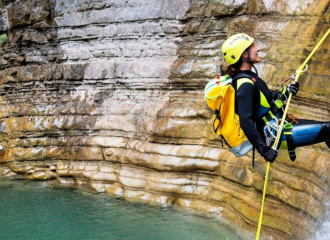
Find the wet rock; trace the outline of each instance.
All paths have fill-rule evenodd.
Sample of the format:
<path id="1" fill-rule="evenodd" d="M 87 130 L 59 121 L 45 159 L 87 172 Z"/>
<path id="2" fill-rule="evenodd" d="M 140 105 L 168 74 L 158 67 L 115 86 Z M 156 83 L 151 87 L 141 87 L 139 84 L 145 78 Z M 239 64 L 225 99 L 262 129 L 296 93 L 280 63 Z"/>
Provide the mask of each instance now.
<path id="1" fill-rule="evenodd" d="M 28 2 L 25 4 L 22 2 L 17 3 L 7 8 L 9 23 L 11 28 L 21 25 L 26 25 L 30 23 L 30 10 L 29 12 L 30 5 L 30 1 L 26 1 Z"/>
<path id="2" fill-rule="evenodd" d="M 251 155 L 236 159 L 212 130 L 212 113 L 204 106 L 203 89 L 208 81 L 223 73 L 223 60 L 220 49 L 225 39 L 236 32 L 245 32 L 254 36 L 263 61 L 256 66 L 260 76 L 265 79 L 272 90 L 279 89 L 282 80 L 293 74 L 320 38 L 327 30 L 330 17 L 327 0 L 281 1 L 255 0 L 251 1 L 171 0 L 130 1 L 64 0 L 3 1 L 3 11 L 0 15 L 0 27 L 8 36 L 7 42 L 1 46 L 0 65 L 0 176 L 41 180 L 57 179 L 62 184 L 88 187 L 98 192 L 105 192 L 128 200 L 167 206 L 175 204 L 192 209 L 218 214 L 246 228 L 255 231 L 259 215 L 266 164 L 260 156 L 256 157 L 255 168 L 251 164 Z M 316 222 L 324 219 L 329 199 L 329 149 L 323 144 L 297 149 L 297 160 L 291 163 L 286 152 L 282 151 L 271 169 L 264 213 L 264 235 L 277 239 L 311 239 L 317 228 Z M 330 121 L 329 96 L 329 42 L 325 41 L 311 60 L 309 71 L 300 78 L 300 93 L 293 99 L 290 110 L 300 118 Z"/>
<path id="3" fill-rule="evenodd" d="M 44 1 L 36 0 L 28 0 L 26 1 L 18 1 L 12 5 L 7 8 L 8 19 L 10 28 L 13 28 L 19 26 L 26 25 L 43 20 L 50 15 L 49 2 L 48 0 Z"/>

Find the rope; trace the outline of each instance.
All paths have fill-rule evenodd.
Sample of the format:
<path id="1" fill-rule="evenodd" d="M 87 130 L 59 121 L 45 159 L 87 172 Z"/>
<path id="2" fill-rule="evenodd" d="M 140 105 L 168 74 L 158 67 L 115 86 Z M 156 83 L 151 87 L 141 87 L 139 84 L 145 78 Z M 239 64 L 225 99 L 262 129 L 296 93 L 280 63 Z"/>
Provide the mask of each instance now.
<path id="1" fill-rule="evenodd" d="M 268 162 L 267 166 L 266 175 L 263 192 L 263 197 L 262 201 L 261 210 L 259 218 L 258 228 L 256 238 L 256 240 L 259 240 L 262 222 L 264 205 L 267 187 L 269 172 L 270 166 L 270 162 Z M 330 32 L 330 27 L 328 30 L 322 38 L 314 48 L 313 50 L 296 72 L 297 74 L 295 81 L 298 82 L 298 80 L 303 71 L 304 67 L 306 66 L 308 62 L 329 34 Z M 285 119 L 289 106 L 292 97 L 292 93 L 290 93 L 287 102 L 283 116 L 277 135 L 273 148 L 277 149 L 281 136 L 285 120 Z"/>
<path id="2" fill-rule="evenodd" d="M 269 173 L 270 163 L 271 162 L 268 162 L 267 167 L 266 175 L 265 180 L 263 192 L 263 196 L 262 201 L 261 210 L 259 218 L 258 229 L 257 233 L 256 240 L 259 240 L 260 235 L 263 216 L 263 212 L 265 200 L 267 186 Z"/>

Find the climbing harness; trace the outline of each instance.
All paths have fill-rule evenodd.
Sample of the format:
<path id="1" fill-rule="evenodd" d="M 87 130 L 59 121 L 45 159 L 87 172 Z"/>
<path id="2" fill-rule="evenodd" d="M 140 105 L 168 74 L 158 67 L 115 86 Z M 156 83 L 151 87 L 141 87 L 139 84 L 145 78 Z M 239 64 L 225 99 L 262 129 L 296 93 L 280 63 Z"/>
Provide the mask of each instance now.
<path id="1" fill-rule="evenodd" d="M 272 112 L 270 109 L 269 112 L 262 118 L 265 124 L 264 128 L 263 129 L 266 142 L 267 146 L 273 146 L 275 142 L 280 126 L 280 124 L 282 120 L 277 118 Z M 292 130 L 292 123 L 288 122 L 285 118 L 284 120 L 284 131 L 285 141 L 281 141 L 281 144 L 278 144 L 277 148 L 275 149 L 279 150 L 280 147 L 283 147 L 284 149 L 288 149 L 289 154 L 291 161 L 295 161 L 296 157 L 295 152 L 295 148 L 293 143 Z M 281 104 L 277 104 L 278 109 L 282 108 L 284 106 L 282 102 Z"/>
<path id="2" fill-rule="evenodd" d="M 292 78 L 296 82 L 298 82 L 299 77 L 308 69 L 307 64 L 308 62 L 320 46 L 330 33 L 330 27 L 328 30 L 322 38 L 314 48 L 313 50 L 300 67 L 297 69 L 296 73 L 291 76 L 288 80 Z M 263 195 L 261 209 L 259 219 L 258 228 L 256 238 L 256 240 L 259 240 L 262 222 L 265 199 L 266 193 L 269 174 L 270 164 L 268 161 L 267 166 L 265 181 L 263 191 Z M 290 102 L 292 97 L 292 93 L 290 93 L 286 103 L 286 105 L 282 120 L 281 121 L 273 147 L 275 149 L 277 148 L 281 138 L 282 132 Z"/>

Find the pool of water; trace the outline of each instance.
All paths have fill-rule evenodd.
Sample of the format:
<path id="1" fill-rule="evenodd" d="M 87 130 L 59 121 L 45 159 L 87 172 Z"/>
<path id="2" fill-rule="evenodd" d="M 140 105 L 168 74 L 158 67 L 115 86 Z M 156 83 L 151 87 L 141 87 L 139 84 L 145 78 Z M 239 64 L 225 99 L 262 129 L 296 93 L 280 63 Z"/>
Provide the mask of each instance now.
<path id="1" fill-rule="evenodd" d="M 85 189 L 75 188 L 66 188 L 45 182 L 9 180 L 0 180 L 0 240 L 28 240 L 32 239 L 49 240 L 77 240 L 93 239 L 98 240 L 104 239 L 111 240 L 234 240 L 243 239 L 237 231 L 217 219 L 198 216 L 190 212 L 171 208 L 164 208 L 132 203 L 121 199 L 113 198 L 106 194 L 90 192 Z"/>

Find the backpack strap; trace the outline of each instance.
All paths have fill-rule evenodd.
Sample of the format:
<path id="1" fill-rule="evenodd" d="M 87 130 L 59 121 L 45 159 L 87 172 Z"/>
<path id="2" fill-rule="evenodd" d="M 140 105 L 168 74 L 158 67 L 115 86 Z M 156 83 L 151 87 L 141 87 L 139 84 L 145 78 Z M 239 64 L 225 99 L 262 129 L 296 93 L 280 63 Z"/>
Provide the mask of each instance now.
<path id="1" fill-rule="evenodd" d="M 235 102 L 235 113 L 239 113 L 238 112 L 237 91 L 240 86 L 244 83 L 249 82 L 254 85 L 254 96 L 256 96 L 255 103 L 254 101 L 254 105 L 255 117 L 257 111 L 260 106 L 260 93 L 259 88 L 257 84 L 254 84 L 255 80 L 255 77 L 256 76 L 245 73 L 239 72 L 239 73 L 232 77 L 232 84 L 234 88 L 236 93 Z M 236 80 L 242 80 L 240 84 L 238 85 L 238 81 Z"/>
<path id="2" fill-rule="evenodd" d="M 245 83 L 252 83 L 250 84 L 254 85 L 254 83 L 251 79 L 247 78 L 241 78 L 236 80 L 237 82 L 237 91 L 241 85 Z"/>

